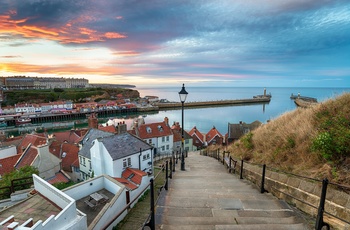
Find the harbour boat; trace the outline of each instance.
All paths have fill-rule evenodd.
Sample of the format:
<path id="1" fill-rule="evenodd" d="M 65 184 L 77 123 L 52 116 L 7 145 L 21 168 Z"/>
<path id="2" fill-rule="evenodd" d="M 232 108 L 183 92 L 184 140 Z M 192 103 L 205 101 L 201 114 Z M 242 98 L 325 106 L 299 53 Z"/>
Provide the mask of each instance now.
<path id="1" fill-rule="evenodd" d="M 15 120 L 16 125 L 21 125 L 31 123 L 31 119 L 29 118 L 19 118 Z"/>
<path id="2" fill-rule="evenodd" d="M 3 122 L 0 122 L 0 128 L 3 127 L 7 127 L 7 123 L 5 121 L 1 121 Z"/>

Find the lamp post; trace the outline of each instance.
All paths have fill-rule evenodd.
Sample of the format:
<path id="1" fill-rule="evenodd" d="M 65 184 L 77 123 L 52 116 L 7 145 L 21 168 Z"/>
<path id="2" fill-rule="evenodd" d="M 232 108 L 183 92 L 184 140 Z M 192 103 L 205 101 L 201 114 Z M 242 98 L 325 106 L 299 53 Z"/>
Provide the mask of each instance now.
<path id="1" fill-rule="evenodd" d="M 181 134 L 182 138 L 181 145 L 181 170 L 184 171 L 185 171 L 184 151 L 184 103 L 187 97 L 188 93 L 185 89 L 184 83 L 181 90 L 179 93 L 180 100 L 182 104 L 182 119 Z"/>

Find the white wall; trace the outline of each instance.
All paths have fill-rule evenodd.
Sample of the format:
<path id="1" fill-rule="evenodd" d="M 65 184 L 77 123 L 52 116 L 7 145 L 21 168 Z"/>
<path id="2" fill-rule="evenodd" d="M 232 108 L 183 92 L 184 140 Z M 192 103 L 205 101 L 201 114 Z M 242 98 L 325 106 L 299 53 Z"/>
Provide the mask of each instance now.
<path id="1" fill-rule="evenodd" d="M 16 155 L 17 154 L 17 150 L 15 146 L 13 144 L 12 146 L 6 147 L 1 148 L 0 151 L 0 159 Z"/>

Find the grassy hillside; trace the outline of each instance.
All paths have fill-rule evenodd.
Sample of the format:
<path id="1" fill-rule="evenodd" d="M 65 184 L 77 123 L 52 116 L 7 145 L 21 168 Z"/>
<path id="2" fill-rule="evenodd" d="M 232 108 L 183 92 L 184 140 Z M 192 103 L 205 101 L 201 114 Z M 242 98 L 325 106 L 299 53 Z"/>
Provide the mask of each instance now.
<path id="1" fill-rule="evenodd" d="M 119 88 L 87 88 L 65 89 L 46 89 L 38 90 L 40 89 L 32 90 L 18 90 L 4 91 L 5 100 L 1 106 L 12 105 L 19 103 L 37 103 L 50 102 L 60 100 L 70 100 L 74 102 L 86 102 L 88 98 L 92 100 L 98 101 L 104 99 L 110 100 L 116 98 L 118 94 L 122 94 L 124 98 L 129 98 L 133 99 L 139 97 L 139 92 L 135 90 L 131 89 Z"/>
<path id="2" fill-rule="evenodd" d="M 298 108 L 295 110 L 287 113 L 249 133 L 236 142 L 227 148 L 234 157 L 262 164 L 285 171 L 320 179 L 327 177 L 331 181 L 343 184 L 350 184 L 350 94 L 343 94 L 335 99 L 324 102 L 310 108 Z"/>

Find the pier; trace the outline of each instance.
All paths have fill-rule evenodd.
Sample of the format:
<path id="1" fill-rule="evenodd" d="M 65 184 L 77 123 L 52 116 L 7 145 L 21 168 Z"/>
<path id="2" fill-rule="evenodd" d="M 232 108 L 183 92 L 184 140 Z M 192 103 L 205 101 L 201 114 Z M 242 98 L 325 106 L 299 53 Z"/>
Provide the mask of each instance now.
<path id="1" fill-rule="evenodd" d="M 218 106 L 239 105 L 254 104 L 269 103 L 271 99 L 270 97 L 261 97 L 259 98 L 244 99 L 228 100 L 209 101 L 195 102 L 186 102 L 185 105 L 187 107 L 203 107 Z M 181 108 L 181 103 L 179 102 L 173 102 L 169 103 L 155 103 L 154 105 L 158 107 L 160 109 Z"/>

